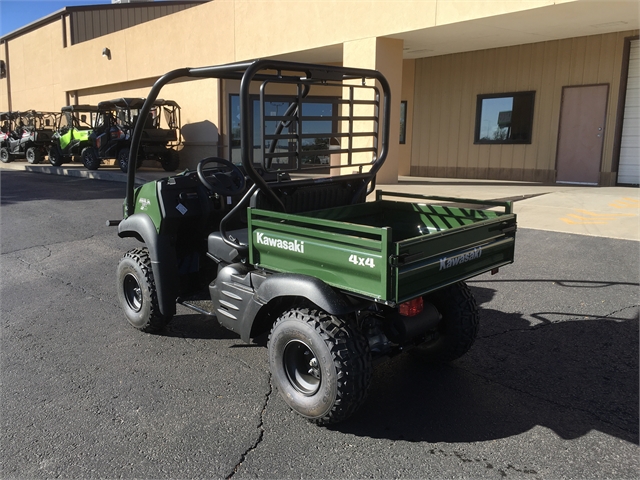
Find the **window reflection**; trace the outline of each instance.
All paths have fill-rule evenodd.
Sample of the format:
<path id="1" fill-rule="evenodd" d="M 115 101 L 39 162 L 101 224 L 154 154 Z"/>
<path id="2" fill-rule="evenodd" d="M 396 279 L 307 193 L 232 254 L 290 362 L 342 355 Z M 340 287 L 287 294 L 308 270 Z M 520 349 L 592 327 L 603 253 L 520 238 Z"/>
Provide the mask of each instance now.
<path id="1" fill-rule="evenodd" d="M 475 143 L 531 143 L 535 92 L 517 92 L 519 93 L 505 94 L 479 95 L 477 103 Z"/>

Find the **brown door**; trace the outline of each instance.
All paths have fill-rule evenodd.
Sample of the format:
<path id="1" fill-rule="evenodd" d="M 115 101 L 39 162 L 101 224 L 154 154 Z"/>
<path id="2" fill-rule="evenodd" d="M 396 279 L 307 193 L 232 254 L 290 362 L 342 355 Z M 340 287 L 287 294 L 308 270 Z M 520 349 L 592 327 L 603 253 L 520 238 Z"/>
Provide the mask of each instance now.
<path id="1" fill-rule="evenodd" d="M 608 93 L 608 85 L 594 85 L 589 86 L 563 87 L 557 155 L 557 175 L 556 179 L 557 183 L 599 184 Z"/>

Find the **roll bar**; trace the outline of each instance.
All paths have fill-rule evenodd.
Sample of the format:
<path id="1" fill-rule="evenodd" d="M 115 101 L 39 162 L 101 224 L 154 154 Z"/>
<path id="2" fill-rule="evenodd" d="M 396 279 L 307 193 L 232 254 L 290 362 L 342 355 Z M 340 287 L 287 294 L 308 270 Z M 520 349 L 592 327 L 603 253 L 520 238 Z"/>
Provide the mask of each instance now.
<path id="1" fill-rule="evenodd" d="M 201 78 L 214 78 L 232 80 L 240 80 L 240 132 L 242 165 L 255 186 L 252 191 L 259 189 L 276 204 L 283 204 L 256 169 L 252 160 L 253 142 L 251 136 L 252 129 L 251 120 L 252 105 L 251 96 L 251 85 L 254 81 L 303 85 L 304 96 L 308 95 L 308 88 L 313 85 L 330 85 L 341 86 L 356 85 L 359 80 L 363 86 L 368 78 L 376 80 L 383 92 L 383 112 L 380 130 L 381 136 L 378 153 L 369 165 L 368 182 L 375 183 L 375 176 L 384 163 L 388 154 L 389 140 L 391 99 L 389 83 L 379 71 L 364 69 L 290 62 L 266 59 L 259 59 L 254 61 L 234 63 L 217 66 L 178 69 L 167 73 L 158 79 L 151 89 L 140 110 L 139 115 L 144 118 L 150 111 L 156 101 L 161 90 L 167 84 L 182 77 Z M 129 156 L 125 205 L 125 218 L 134 212 L 134 192 L 136 159 L 143 131 L 143 122 L 138 122 L 134 128 Z M 295 110 L 290 106 L 287 113 L 291 114 Z M 271 142 L 270 152 L 274 147 L 275 139 Z M 374 119 L 377 123 L 378 110 Z M 282 120 L 278 130 L 282 130 Z M 342 116 L 339 120 L 347 122 Z M 351 99 L 352 104 L 359 103 Z"/>

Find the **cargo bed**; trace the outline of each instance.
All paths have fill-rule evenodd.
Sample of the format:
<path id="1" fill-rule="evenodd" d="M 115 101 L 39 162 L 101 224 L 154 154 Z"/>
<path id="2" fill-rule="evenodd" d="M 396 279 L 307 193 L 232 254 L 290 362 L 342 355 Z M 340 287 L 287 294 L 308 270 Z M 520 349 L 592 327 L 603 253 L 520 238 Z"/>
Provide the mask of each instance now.
<path id="1" fill-rule="evenodd" d="M 469 278 L 513 262 L 516 226 L 516 217 L 512 212 L 511 203 L 423 196 L 377 191 L 375 201 L 342 207 L 296 214 L 288 214 L 249 208 L 249 229 L 250 263 L 269 271 L 296 273 L 316 277 L 337 288 L 390 305 L 398 304 L 455 282 Z M 402 197 L 413 201 L 388 200 L 384 197 Z M 471 208 L 481 206 L 493 209 Z"/>

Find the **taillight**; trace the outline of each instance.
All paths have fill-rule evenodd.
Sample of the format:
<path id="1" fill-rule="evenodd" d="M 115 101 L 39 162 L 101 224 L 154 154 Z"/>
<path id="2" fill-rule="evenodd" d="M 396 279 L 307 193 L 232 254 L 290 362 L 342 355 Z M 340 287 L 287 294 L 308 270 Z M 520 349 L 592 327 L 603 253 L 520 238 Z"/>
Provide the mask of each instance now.
<path id="1" fill-rule="evenodd" d="M 399 305 L 399 311 L 400 315 L 409 317 L 417 315 L 423 311 L 424 303 L 422 297 L 418 297 L 414 299 L 403 303 Z"/>

